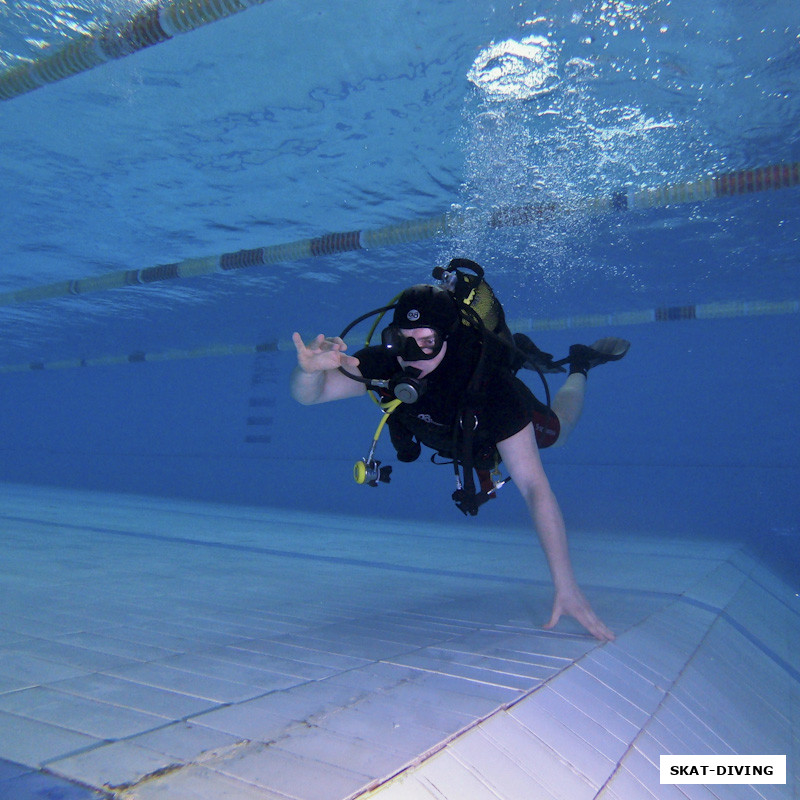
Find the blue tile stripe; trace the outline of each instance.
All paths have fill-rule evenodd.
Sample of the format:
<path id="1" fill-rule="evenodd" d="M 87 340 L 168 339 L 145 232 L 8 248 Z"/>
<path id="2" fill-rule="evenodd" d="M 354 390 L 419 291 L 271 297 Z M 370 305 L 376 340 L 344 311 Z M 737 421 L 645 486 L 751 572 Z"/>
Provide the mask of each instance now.
<path id="1" fill-rule="evenodd" d="M 778 666 L 797 682 L 800 683 L 800 671 L 789 663 L 762 641 L 752 634 L 752 632 L 732 617 L 726 611 L 722 611 L 721 617 L 743 636 L 761 652 Z"/>
<path id="2" fill-rule="evenodd" d="M 277 549 L 253 545 L 247 545 L 188 537 L 182 537 L 73 524 L 2 515 L 0 519 L 54 528 L 67 529 L 174 544 L 179 544 L 248 553 L 254 553 L 281 558 L 319 562 L 407 573 L 445 577 L 465 578 L 503 583 L 548 586 L 549 582 L 516 577 L 474 572 L 397 564 L 389 562 Z"/>
<path id="3" fill-rule="evenodd" d="M 800 671 L 790 664 L 771 648 L 751 633 L 749 629 L 740 623 L 725 610 L 701 601 L 681 595 L 680 600 L 688 604 L 715 614 L 729 624 L 759 650 L 763 654 L 793 678 L 796 682 L 800 683 Z"/>
<path id="4" fill-rule="evenodd" d="M 79 785 L 37 769 L 0 759 L 0 797 L 4 800 L 104 800 L 112 795 Z"/>

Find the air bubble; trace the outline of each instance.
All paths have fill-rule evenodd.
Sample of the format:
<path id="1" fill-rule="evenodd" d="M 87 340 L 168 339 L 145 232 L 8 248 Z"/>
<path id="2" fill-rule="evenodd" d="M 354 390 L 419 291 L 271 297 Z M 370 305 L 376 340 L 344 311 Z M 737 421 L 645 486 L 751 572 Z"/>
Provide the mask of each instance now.
<path id="1" fill-rule="evenodd" d="M 530 36 L 518 41 L 509 39 L 483 49 L 473 64 L 467 76 L 472 83 L 484 92 L 485 96 L 493 100 L 524 100 L 550 92 L 557 87 L 560 81 L 557 68 L 558 46 L 544 36 Z"/>

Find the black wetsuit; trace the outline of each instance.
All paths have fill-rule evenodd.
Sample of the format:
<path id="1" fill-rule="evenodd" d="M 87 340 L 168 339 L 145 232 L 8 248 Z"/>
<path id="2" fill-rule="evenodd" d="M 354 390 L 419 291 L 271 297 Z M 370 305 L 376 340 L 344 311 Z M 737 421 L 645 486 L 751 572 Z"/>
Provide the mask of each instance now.
<path id="1" fill-rule="evenodd" d="M 453 458 L 453 432 L 457 417 L 480 350 L 465 330 L 448 340 L 447 350 L 441 364 L 426 377 L 426 389 L 416 403 L 400 405 L 391 415 L 387 423 L 400 460 L 411 461 L 419 454 L 418 442 L 437 451 L 447 458 Z M 488 363 L 485 370 L 484 389 L 477 413 L 478 423 L 473 436 L 473 456 L 475 469 L 492 469 L 498 461 L 496 445 L 523 429 L 528 423 L 533 422 L 538 446 L 542 448 L 550 446 L 557 440 L 560 428 L 558 419 L 507 366 Z M 379 345 L 363 349 L 355 354 L 359 361 L 359 370 L 366 379 L 389 379 L 401 371 L 396 358 Z"/>

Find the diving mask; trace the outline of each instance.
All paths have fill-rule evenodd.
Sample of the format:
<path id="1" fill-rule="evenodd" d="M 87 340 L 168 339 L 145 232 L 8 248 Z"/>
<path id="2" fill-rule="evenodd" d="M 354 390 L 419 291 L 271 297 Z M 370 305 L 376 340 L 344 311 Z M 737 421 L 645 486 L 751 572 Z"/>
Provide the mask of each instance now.
<path id="1" fill-rule="evenodd" d="M 386 351 L 408 362 L 431 360 L 440 354 L 446 338 L 437 330 L 432 328 L 404 329 L 395 324 L 391 324 L 382 331 L 382 344 Z M 416 330 L 420 333 L 415 336 L 410 335 L 412 330 Z"/>

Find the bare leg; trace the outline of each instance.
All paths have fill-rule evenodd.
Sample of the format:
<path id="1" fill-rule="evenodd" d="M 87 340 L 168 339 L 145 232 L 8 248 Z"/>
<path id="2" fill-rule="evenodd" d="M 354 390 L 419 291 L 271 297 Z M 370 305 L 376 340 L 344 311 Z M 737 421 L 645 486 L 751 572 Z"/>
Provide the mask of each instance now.
<path id="1" fill-rule="evenodd" d="M 565 444 L 581 415 L 583 408 L 586 384 L 586 376 L 577 372 L 568 376 L 567 380 L 557 393 L 552 403 L 552 410 L 558 418 L 561 426 L 561 431 L 554 447 L 561 446 Z"/>

